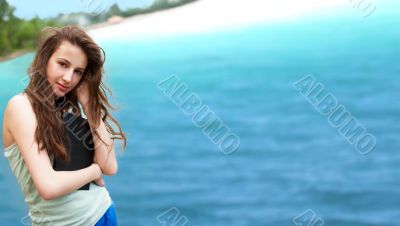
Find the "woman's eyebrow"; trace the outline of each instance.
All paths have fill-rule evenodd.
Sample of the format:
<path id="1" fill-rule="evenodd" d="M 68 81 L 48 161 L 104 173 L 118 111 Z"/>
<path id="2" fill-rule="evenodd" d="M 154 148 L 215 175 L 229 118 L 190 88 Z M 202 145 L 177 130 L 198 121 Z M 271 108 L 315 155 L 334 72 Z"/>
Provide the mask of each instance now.
<path id="1" fill-rule="evenodd" d="M 64 60 L 70 65 L 71 64 L 67 59 L 63 58 L 56 58 L 59 59 Z M 76 68 L 84 71 L 86 69 L 79 67 Z"/>

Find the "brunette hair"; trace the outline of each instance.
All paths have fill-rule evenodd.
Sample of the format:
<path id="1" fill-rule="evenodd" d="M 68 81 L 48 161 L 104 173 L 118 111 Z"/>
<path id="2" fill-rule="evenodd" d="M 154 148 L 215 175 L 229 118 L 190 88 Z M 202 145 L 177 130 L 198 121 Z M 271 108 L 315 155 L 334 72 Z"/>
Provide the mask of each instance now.
<path id="1" fill-rule="evenodd" d="M 109 109 L 116 110 L 109 102 L 107 96 L 107 92 L 112 96 L 111 90 L 102 82 L 104 72 L 103 67 L 105 60 L 105 51 L 95 43 L 81 27 L 69 25 L 60 28 L 54 27 L 47 27 L 43 29 L 39 38 L 39 42 L 34 60 L 28 70 L 30 80 L 25 90 L 37 119 L 37 127 L 35 133 L 35 139 L 39 145 L 39 150 L 47 150 L 48 154 L 56 157 L 62 160 L 70 160 L 69 152 L 67 150 L 67 137 L 63 130 L 62 112 L 72 108 L 73 112 L 78 115 L 81 115 L 75 90 L 83 82 L 87 83 L 90 98 L 89 103 L 91 107 L 88 115 L 88 119 L 94 128 L 98 127 L 101 119 L 104 123 L 112 139 L 118 139 L 123 140 L 123 147 L 126 148 L 126 138 L 121 127 L 115 118 L 109 113 Z M 47 80 L 46 71 L 47 65 L 50 58 L 63 41 L 67 41 L 74 45 L 78 46 L 82 49 L 86 56 L 88 61 L 87 66 L 80 81 L 73 90 L 72 90 L 63 97 L 63 104 L 60 108 L 56 103 L 57 98 L 53 92 L 50 84 Z M 98 134 L 97 131 L 93 130 L 93 139 L 98 138 L 105 144 Z M 119 128 L 116 132 L 111 125 L 110 121 Z"/>

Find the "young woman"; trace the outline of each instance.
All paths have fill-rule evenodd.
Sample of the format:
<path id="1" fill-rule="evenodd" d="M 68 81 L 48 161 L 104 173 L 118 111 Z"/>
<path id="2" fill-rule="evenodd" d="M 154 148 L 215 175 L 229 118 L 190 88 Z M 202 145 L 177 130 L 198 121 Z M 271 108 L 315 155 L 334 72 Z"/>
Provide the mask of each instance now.
<path id="1" fill-rule="evenodd" d="M 108 109 L 114 109 L 107 99 L 106 91 L 111 92 L 104 85 L 102 81 L 103 77 L 104 52 L 81 28 L 74 26 L 67 26 L 60 28 L 44 28 L 34 60 L 28 71 L 30 80 L 23 93 L 17 94 L 9 100 L 4 113 L 3 126 L 3 144 L 5 148 L 4 154 L 8 160 L 11 168 L 25 197 L 25 201 L 29 208 L 29 215 L 33 225 L 85 225 L 117 225 L 114 203 L 104 185 L 101 175 L 112 175 L 116 174 L 118 166 L 114 148 L 113 139 L 121 139 L 126 148 L 126 139 L 119 124 L 109 113 Z M 55 160 L 71 161 L 68 149 L 70 147 L 66 138 L 65 127 L 62 114 L 68 112 L 78 116 L 85 115 L 89 123 L 94 145 L 93 163 L 88 167 L 72 171 L 57 171 L 52 168 Z M 83 186 L 90 183 L 90 188 L 86 190 L 78 190 Z M 117 127 L 119 131 L 115 131 L 110 122 Z M 57 104 L 62 97 L 63 105 Z"/>

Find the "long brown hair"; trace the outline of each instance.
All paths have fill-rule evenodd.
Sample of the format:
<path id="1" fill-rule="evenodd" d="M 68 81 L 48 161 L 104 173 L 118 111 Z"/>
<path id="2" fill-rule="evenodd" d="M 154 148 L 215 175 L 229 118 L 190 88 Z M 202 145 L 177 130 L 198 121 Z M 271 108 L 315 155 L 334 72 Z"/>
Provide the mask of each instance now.
<path id="1" fill-rule="evenodd" d="M 63 129 L 62 112 L 72 108 L 75 114 L 80 115 L 77 97 L 74 91 L 84 81 L 88 84 L 90 111 L 87 118 L 95 129 L 100 125 L 100 116 L 112 138 L 123 140 L 123 147 L 126 148 L 126 138 L 121 127 L 115 118 L 109 113 L 109 109 L 116 110 L 109 102 L 107 96 L 107 92 L 112 96 L 111 91 L 102 81 L 104 72 L 103 67 L 105 60 L 105 55 L 104 50 L 95 43 L 86 33 L 83 29 L 77 26 L 68 25 L 60 28 L 52 27 L 47 27 L 43 29 L 39 38 L 39 43 L 34 60 L 28 70 L 30 80 L 25 90 L 31 103 L 37 119 L 37 127 L 35 133 L 35 139 L 39 145 L 39 150 L 46 149 L 49 155 L 53 155 L 58 158 L 64 160 L 70 160 L 69 152 L 67 150 L 67 139 Z M 68 93 L 63 98 L 63 105 L 57 105 L 55 100 L 59 100 L 53 92 L 50 84 L 47 80 L 46 71 L 47 64 L 51 56 L 63 41 L 67 41 L 74 45 L 79 46 L 87 56 L 88 63 L 82 78 L 75 88 Z M 105 144 L 98 134 L 94 129 L 93 139 L 98 138 Z M 119 128 L 116 132 L 110 123 L 110 121 Z"/>

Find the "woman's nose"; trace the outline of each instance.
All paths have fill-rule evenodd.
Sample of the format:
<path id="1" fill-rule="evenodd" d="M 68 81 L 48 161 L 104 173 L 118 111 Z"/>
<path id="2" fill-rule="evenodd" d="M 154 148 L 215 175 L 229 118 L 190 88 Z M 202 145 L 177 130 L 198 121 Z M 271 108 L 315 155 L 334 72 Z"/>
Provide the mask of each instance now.
<path id="1" fill-rule="evenodd" d="M 65 72 L 65 73 L 63 77 L 63 80 L 67 82 L 71 82 L 72 81 L 73 71 L 69 71 Z"/>

